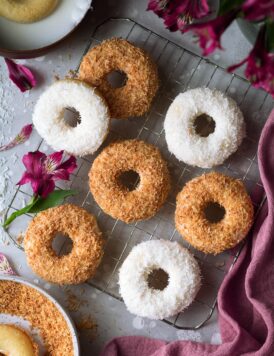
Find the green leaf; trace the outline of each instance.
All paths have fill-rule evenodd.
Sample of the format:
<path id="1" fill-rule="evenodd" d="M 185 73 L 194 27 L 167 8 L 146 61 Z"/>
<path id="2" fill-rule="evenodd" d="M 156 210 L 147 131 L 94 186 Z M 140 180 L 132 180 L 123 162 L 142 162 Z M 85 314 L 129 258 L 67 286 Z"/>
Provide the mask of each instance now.
<path id="1" fill-rule="evenodd" d="M 30 211 L 37 202 L 38 202 L 39 198 L 37 197 L 33 197 L 29 203 L 28 205 L 27 205 L 23 208 L 13 213 L 6 219 L 2 225 L 5 228 L 7 228 L 11 223 L 12 222 L 18 217 L 22 215 L 30 212 Z"/>
<path id="2" fill-rule="evenodd" d="M 267 48 L 269 52 L 274 52 L 274 21 L 272 20 L 268 20 L 266 24 L 266 32 L 267 44 Z"/>
<path id="3" fill-rule="evenodd" d="M 64 199 L 69 196 L 75 195 L 77 192 L 73 190 L 56 190 L 51 193 L 44 199 L 40 197 L 34 205 L 27 211 L 30 213 L 37 213 L 46 209 L 57 206 L 63 203 Z"/>
<path id="4" fill-rule="evenodd" d="M 221 0 L 220 3 L 220 5 L 218 15 L 221 16 L 230 11 L 236 9 L 240 7 L 240 5 L 245 1 L 243 0 Z"/>

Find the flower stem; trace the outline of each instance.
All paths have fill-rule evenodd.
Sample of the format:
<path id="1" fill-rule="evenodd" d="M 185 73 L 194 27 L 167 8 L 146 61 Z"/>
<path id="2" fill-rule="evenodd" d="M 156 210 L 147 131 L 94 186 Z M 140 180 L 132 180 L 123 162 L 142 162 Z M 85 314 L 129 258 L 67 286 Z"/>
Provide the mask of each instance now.
<path id="1" fill-rule="evenodd" d="M 6 219 L 2 225 L 3 228 L 5 229 L 18 217 L 24 214 L 25 214 L 35 205 L 39 198 L 38 196 L 33 196 L 29 203 L 23 208 L 13 213 Z"/>

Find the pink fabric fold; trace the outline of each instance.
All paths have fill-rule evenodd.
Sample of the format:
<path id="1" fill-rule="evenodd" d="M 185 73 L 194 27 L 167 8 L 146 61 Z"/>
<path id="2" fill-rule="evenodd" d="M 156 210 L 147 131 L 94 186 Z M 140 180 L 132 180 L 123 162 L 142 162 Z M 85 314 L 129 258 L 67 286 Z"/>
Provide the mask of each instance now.
<path id="1" fill-rule="evenodd" d="M 266 196 L 266 200 L 256 219 L 255 223 L 241 254 L 232 271 L 227 275 L 223 282 L 218 295 L 219 324 L 222 340 L 222 345 L 214 345 L 198 343 L 190 341 L 176 341 L 168 343 L 158 340 L 135 336 L 121 337 L 114 339 L 108 343 L 102 352 L 100 356 L 204 356 L 208 355 L 219 356 L 274 356 L 274 350 L 274 109 L 268 119 L 261 135 L 258 149 L 259 169 Z"/>

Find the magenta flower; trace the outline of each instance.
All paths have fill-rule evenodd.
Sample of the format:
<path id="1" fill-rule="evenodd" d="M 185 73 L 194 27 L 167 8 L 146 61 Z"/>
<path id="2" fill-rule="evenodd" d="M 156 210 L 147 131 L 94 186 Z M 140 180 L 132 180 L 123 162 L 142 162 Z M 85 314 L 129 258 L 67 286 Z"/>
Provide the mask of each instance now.
<path id="1" fill-rule="evenodd" d="M 193 19 L 199 19 L 204 17 L 209 14 L 209 8 L 207 0 L 189 0 L 183 1 L 179 0 L 175 0 L 170 2 L 167 13 L 164 16 L 164 22 L 167 28 L 169 28 L 171 31 L 182 30 L 186 24 L 187 25 L 192 22 Z"/>
<path id="2" fill-rule="evenodd" d="M 268 52 L 265 48 L 265 34 L 266 30 L 264 26 L 259 33 L 254 47 L 247 57 L 239 63 L 228 68 L 228 71 L 232 71 L 246 63 L 245 75 L 251 82 L 255 87 L 263 89 L 270 93 L 274 98 L 274 53 Z"/>
<path id="3" fill-rule="evenodd" d="M 205 16 L 209 13 L 209 7 L 207 1 L 208 0 L 150 0 L 148 6 L 147 10 L 151 10 L 155 12 L 159 17 L 164 18 L 164 22 L 167 28 L 168 28 L 172 31 L 181 30 L 185 25 L 190 23 L 194 19 L 199 19 Z"/>
<path id="4" fill-rule="evenodd" d="M 152 11 L 160 17 L 163 17 L 164 14 L 167 9 L 167 7 L 170 2 L 170 0 L 150 0 L 148 4 L 147 10 L 151 10 Z"/>
<path id="5" fill-rule="evenodd" d="M 17 134 L 15 138 L 12 141 L 5 145 L 1 146 L 0 147 L 0 152 L 3 151 L 10 149 L 18 145 L 19 144 L 24 143 L 30 136 L 32 132 L 32 124 L 30 124 L 25 126 L 21 129 L 21 130 L 19 134 Z"/>
<path id="6" fill-rule="evenodd" d="M 23 156 L 23 163 L 26 168 L 26 170 L 19 182 L 16 184 L 21 185 L 31 183 L 32 188 L 35 195 L 45 198 L 55 189 L 55 180 L 68 180 L 71 173 L 75 170 L 77 166 L 75 157 L 71 156 L 65 161 L 61 163 L 63 155 L 63 151 L 53 153 L 47 156 L 43 153 L 39 151 L 31 152 Z"/>
<path id="7" fill-rule="evenodd" d="M 231 11 L 224 15 L 210 21 L 203 23 L 188 25 L 182 32 L 194 31 L 198 35 L 200 47 L 203 49 L 203 55 L 208 55 L 212 53 L 216 48 L 222 49 L 220 41 L 221 37 L 223 33 L 236 17 L 237 11 Z"/>
<path id="8" fill-rule="evenodd" d="M 247 0 L 243 3 L 242 8 L 243 12 L 246 19 L 253 21 L 260 21 L 268 17 L 273 19 L 274 17 L 274 1 L 272 0 Z"/>
<path id="9" fill-rule="evenodd" d="M 26 67 L 22 65 L 20 65 L 11 60 L 12 59 L 5 58 L 5 61 L 7 65 L 9 73 L 9 77 L 14 83 L 21 91 L 22 92 L 24 92 L 33 88 L 36 84 L 36 79 L 32 72 Z"/>

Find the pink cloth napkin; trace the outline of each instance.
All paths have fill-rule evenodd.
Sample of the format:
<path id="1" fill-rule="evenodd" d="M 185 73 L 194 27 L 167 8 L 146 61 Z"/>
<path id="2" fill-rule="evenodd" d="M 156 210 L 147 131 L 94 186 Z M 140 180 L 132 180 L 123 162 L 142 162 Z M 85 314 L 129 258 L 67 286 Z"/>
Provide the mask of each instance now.
<path id="1" fill-rule="evenodd" d="M 258 215 L 248 240 L 235 266 L 222 283 L 218 296 L 219 323 L 222 340 L 222 345 L 201 344 L 189 341 L 176 341 L 168 343 L 158 340 L 135 336 L 121 337 L 114 339 L 108 343 L 100 356 L 204 356 L 208 355 L 219 356 L 238 356 L 243 355 L 274 356 L 274 109 L 270 115 L 261 135 L 258 151 L 260 174 L 267 198 L 266 202 Z"/>

